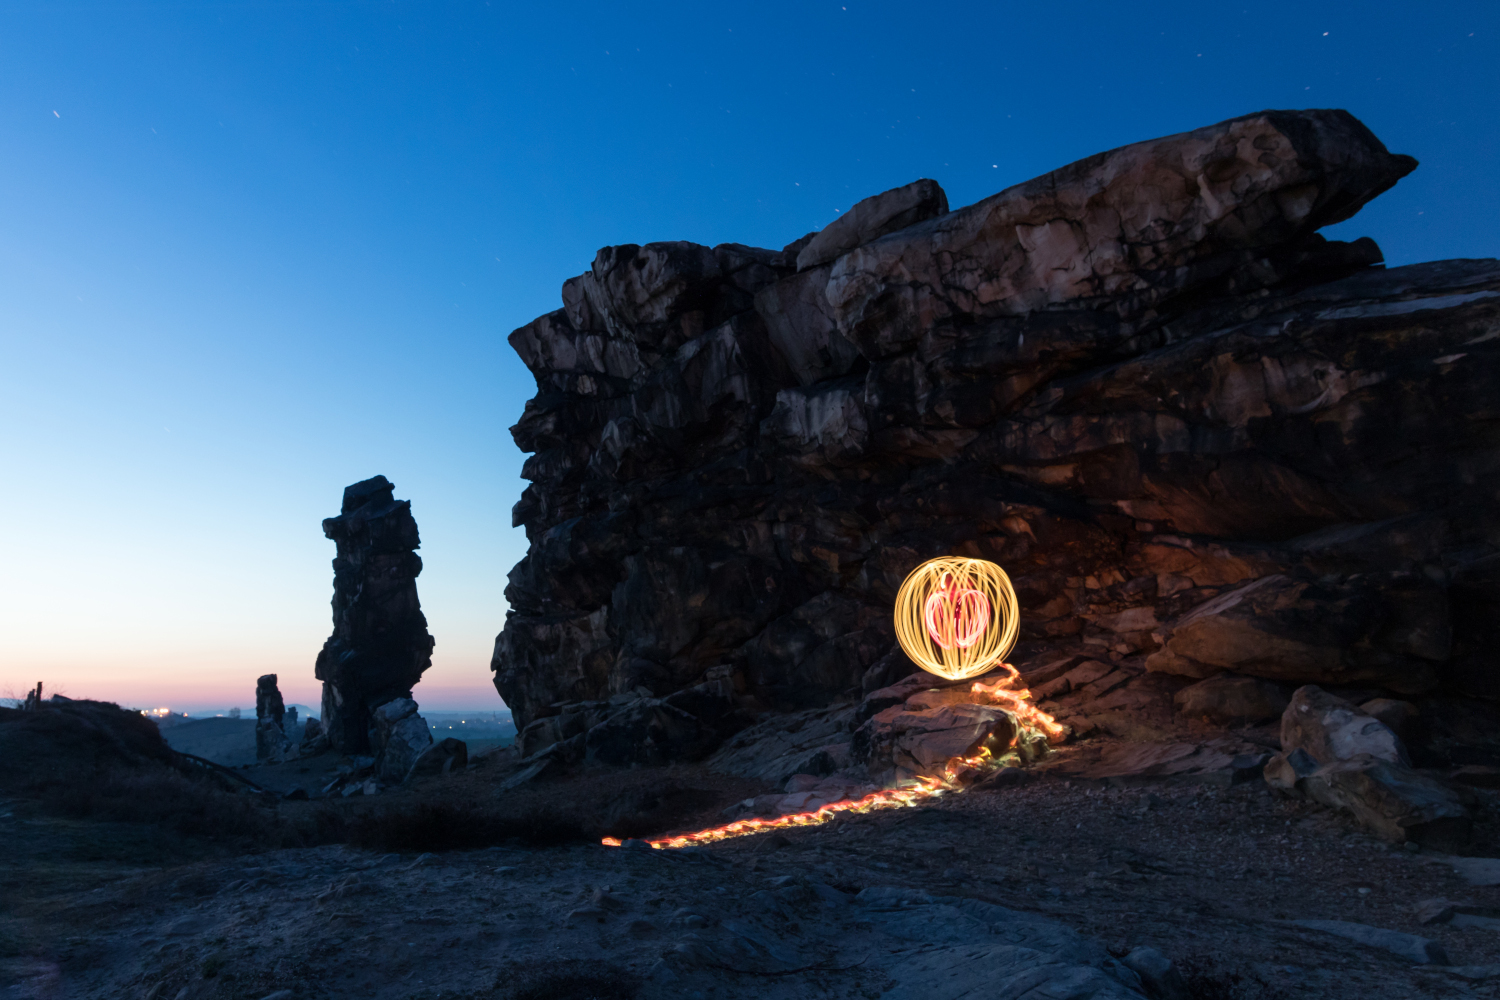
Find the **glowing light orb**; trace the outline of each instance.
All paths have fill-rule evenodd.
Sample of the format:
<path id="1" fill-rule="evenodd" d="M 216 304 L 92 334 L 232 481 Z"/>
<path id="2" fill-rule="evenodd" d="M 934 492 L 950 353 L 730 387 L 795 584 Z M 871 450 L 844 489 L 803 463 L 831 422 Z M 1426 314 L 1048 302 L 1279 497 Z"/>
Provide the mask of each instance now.
<path id="1" fill-rule="evenodd" d="M 896 597 L 895 624 L 898 641 L 911 660 L 929 672 L 953 680 L 974 677 L 995 667 L 1015 645 L 1019 626 L 1018 602 L 1009 578 L 998 565 L 984 560 L 962 557 L 938 557 L 919 565 L 904 581 Z"/>

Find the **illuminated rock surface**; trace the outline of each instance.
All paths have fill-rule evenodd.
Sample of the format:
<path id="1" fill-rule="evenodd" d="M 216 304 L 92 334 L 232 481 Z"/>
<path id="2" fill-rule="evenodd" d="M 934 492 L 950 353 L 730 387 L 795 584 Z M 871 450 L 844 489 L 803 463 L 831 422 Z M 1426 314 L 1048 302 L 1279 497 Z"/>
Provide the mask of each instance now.
<path id="1" fill-rule="evenodd" d="M 1168 740 L 1212 713 L 1173 704 L 1179 689 L 1225 673 L 1286 688 L 1316 682 L 1360 700 L 1493 696 L 1500 453 L 1491 432 L 1500 385 L 1500 263 L 1453 260 L 1386 269 L 1372 241 L 1326 242 L 1315 230 L 1347 218 L 1414 168 L 1343 111 L 1268 112 L 1099 154 L 966 207 L 940 213 L 935 193 L 904 229 L 836 223 L 837 257 L 807 256 L 816 239 L 779 250 L 669 243 L 608 248 L 563 290 L 563 307 L 514 332 L 510 341 L 539 382 L 514 433 L 531 483 L 513 512 L 531 542 L 506 591 L 511 609 L 494 651 L 495 683 L 535 748 L 572 761 L 700 758 L 752 720 L 836 704 L 900 681 L 913 667 L 894 651 L 890 609 L 903 576 L 929 556 L 972 555 L 1000 563 L 1014 580 L 1022 608 L 1021 641 L 1012 659 L 1027 677 L 1069 659 L 1065 673 L 1030 682 L 1076 735 Z M 710 717 L 663 704 L 705 683 L 716 670 Z M 1477 718 L 1464 707 L 1443 716 L 1450 747 Z M 1443 749 L 1427 763 L 1465 763 Z"/>

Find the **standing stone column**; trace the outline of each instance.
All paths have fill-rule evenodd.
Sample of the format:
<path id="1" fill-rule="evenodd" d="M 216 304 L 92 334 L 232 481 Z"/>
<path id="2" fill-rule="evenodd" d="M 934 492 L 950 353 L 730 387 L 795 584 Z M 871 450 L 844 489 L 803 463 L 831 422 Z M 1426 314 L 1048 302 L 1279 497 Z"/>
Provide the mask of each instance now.
<path id="1" fill-rule="evenodd" d="M 283 697 L 279 691 L 276 674 L 269 674 L 258 677 L 256 693 L 256 731 L 257 759 L 264 760 L 279 757 L 285 746 L 284 727 L 285 710 Z"/>
<path id="2" fill-rule="evenodd" d="M 422 569 L 417 525 L 410 512 L 410 502 L 393 500 L 394 485 L 380 475 L 345 489 L 340 515 L 323 521 L 324 534 L 337 543 L 337 554 L 334 560 L 333 632 L 317 658 L 315 674 L 323 683 L 321 726 L 335 749 L 346 754 L 370 754 L 374 709 L 397 698 L 411 698 L 412 688 L 430 665 L 434 640 L 428 633 L 415 582 Z"/>

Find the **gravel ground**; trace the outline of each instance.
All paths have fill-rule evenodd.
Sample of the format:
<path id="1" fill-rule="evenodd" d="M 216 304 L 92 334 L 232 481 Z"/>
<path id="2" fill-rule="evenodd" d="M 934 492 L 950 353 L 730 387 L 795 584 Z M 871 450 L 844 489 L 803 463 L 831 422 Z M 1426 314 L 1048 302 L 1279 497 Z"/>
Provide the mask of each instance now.
<path id="1" fill-rule="evenodd" d="M 1196 978 L 1196 997 L 1248 1000 L 1500 996 L 1500 981 L 1435 967 L 1288 922 L 1312 919 L 1350 921 L 1434 939 L 1455 967 L 1500 964 L 1500 933 L 1486 928 L 1418 924 L 1416 905 L 1435 896 L 1500 909 L 1500 887 L 1470 887 L 1443 856 L 1389 847 L 1311 803 L 1280 800 L 1256 782 L 1230 788 L 1159 785 L 1117 790 L 1047 777 L 1022 786 L 952 796 L 921 808 L 850 817 L 825 826 L 738 839 L 693 852 L 644 851 L 588 845 L 530 848 L 516 844 L 429 856 L 372 854 L 336 846 L 237 855 L 129 825 L 64 821 L 0 803 L 0 987 L 8 997 L 234 998 L 411 997 L 888 997 L 999 996 L 1005 936 L 1022 934 L 1091 975 L 1140 946 L 1155 947 Z M 428 796 L 493 794 L 481 773 L 432 786 Z M 1488 811 L 1474 854 L 1500 856 Z M 672 781 L 692 785 L 694 770 L 678 767 Z M 906 890 L 896 908 L 869 902 Z M 722 779 L 698 774 L 707 789 Z"/>

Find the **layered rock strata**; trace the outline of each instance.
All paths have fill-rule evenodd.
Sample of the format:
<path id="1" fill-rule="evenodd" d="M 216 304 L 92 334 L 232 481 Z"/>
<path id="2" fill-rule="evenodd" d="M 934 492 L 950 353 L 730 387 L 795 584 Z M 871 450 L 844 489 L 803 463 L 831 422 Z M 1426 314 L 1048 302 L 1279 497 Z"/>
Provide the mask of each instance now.
<path id="1" fill-rule="evenodd" d="M 1500 581 L 1500 441 L 1493 432 L 1500 386 L 1500 263 L 1454 260 L 1385 270 L 1373 241 L 1327 242 L 1316 230 L 1347 218 L 1414 168 L 1344 111 L 1265 112 L 1099 154 L 955 211 L 930 181 L 866 200 L 825 233 L 781 249 L 665 243 L 605 248 L 587 273 L 563 283 L 563 307 L 512 333 L 510 341 L 539 383 L 513 433 L 531 481 L 513 512 L 531 544 L 505 591 L 511 607 L 491 667 L 532 754 L 572 741 L 565 758 L 634 761 L 700 756 L 760 713 L 801 711 L 892 685 L 913 668 L 893 647 L 891 608 L 900 580 L 921 560 L 946 553 L 985 557 L 1007 568 L 1021 598 L 1022 642 L 1014 658 L 1060 714 L 1125 733 L 1159 715 L 1265 716 L 1296 686 L 1311 683 L 1405 698 L 1443 690 L 1494 696 L 1492 626 Z M 1206 691 L 1173 705 L 1179 688 L 1222 675 L 1253 680 Z"/>
<path id="2" fill-rule="evenodd" d="M 430 665 L 434 639 L 429 635 L 415 585 L 423 563 L 415 551 L 421 543 L 409 501 L 393 500 L 394 486 L 381 475 L 350 486 L 344 491 L 341 515 L 322 521 L 324 534 L 338 545 L 334 567 L 333 632 L 316 659 L 315 676 L 323 682 L 321 727 L 334 749 L 347 754 L 370 754 L 375 709 L 398 699 L 411 699 L 412 689 Z"/>

